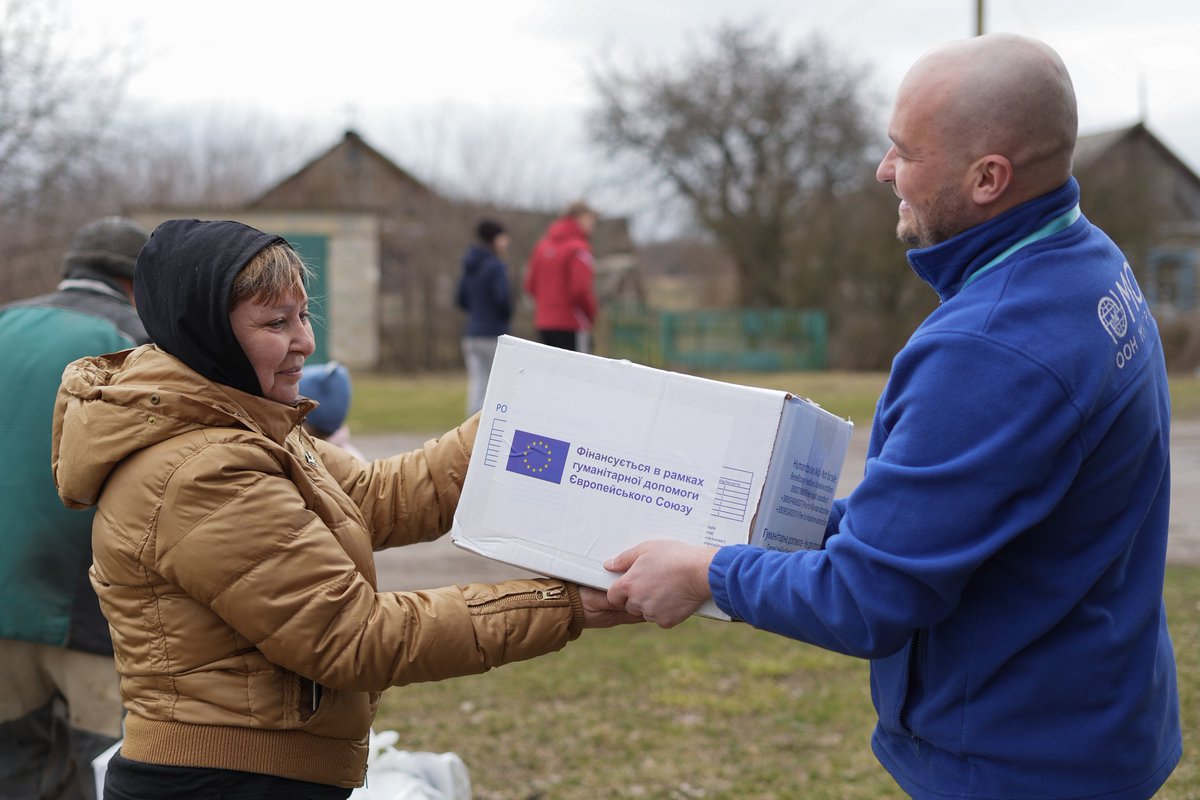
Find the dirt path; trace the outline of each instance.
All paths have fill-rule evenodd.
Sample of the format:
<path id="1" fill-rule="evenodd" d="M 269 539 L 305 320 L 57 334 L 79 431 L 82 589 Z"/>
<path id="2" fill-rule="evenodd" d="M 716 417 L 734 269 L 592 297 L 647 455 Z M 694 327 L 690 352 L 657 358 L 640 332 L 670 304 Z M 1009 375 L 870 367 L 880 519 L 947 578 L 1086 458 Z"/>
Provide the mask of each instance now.
<path id="1" fill-rule="evenodd" d="M 380 589 L 389 590 L 431 588 L 456 583 L 475 581 L 492 582 L 530 574 L 458 549 L 446 536 L 438 541 L 377 553 Z M 1172 437 L 1172 498 L 1171 521 L 1168 545 L 1168 562 L 1179 564 L 1200 564 L 1200 420 L 1175 422 Z M 355 443 L 368 458 L 382 457 L 417 447 L 429 437 L 409 434 L 386 434 L 356 437 Z M 856 485 L 862 472 L 868 431 L 861 427 L 855 430 L 838 492 L 839 496 L 845 495 Z"/>

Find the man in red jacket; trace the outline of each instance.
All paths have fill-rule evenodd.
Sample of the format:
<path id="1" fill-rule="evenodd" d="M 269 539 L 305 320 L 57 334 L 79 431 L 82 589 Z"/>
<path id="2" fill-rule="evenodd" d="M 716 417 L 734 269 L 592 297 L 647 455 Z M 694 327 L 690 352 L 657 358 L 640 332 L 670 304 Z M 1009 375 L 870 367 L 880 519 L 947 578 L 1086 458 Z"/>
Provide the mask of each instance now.
<path id="1" fill-rule="evenodd" d="M 535 301 L 535 325 L 542 343 L 570 350 L 588 350 L 587 338 L 597 315 L 597 303 L 594 291 L 593 259 L 589 239 L 596 221 L 596 213 L 581 200 L 569 204 L 563 215 L 552 223 L 533 251 L 525 279 L 525 288 Z"/>

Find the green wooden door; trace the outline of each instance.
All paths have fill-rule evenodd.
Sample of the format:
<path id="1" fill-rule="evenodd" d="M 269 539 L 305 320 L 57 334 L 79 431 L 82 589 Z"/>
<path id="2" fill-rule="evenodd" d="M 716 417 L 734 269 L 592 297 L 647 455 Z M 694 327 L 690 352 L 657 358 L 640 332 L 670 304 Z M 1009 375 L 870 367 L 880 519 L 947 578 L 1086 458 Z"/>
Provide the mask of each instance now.
<path id="1" fill-rule="evenodd" d="M 329 360 L 328 341 L 328 323 L 331 313 L 327 287 L 327 270 L 328 236 L 320 235 L 283 233 L 282 235 L 312 269 L 313 277 L 307 288 L 316 347 L 312 356 L 308 359 L 308 363 L 322 363 Z"/>

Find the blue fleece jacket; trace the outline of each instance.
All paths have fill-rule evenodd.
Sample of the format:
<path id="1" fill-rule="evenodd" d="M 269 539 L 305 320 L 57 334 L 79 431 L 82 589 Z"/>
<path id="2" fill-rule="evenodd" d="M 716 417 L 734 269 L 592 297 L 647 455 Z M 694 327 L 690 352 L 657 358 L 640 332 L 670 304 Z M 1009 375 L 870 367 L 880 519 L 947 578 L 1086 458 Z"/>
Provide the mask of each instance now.
<path id="1" fill-rule="evenodd" d="M 876 410 L 863 481 L 849 497 L 835 503 L 825 550 L 784 554 L 739 545 L 718 550 L 708 577 L 717 603 L 726 613 L 767 630 L 872 661 L 871 688 L 879 719 L 872 741 L 875 754 L 903 788 L 917 798 L 1146 798 L 1153 795 L 1182 755 L 1174 656 L 1162 601 L 1169 500 L 1169 397 L 1158 330 L 1129 266 L 1113 242 L 1078 213 L 1078 185 L 1074 181 L 934 247 L 910 251 L 909 263 L 943 300 L 898 354 Z"/>

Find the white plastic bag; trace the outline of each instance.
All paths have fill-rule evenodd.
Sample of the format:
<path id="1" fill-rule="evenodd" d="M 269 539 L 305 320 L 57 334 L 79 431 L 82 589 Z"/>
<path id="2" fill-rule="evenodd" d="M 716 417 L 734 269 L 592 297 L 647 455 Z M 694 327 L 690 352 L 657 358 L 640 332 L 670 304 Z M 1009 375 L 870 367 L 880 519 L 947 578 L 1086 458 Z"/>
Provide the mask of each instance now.
<path id="1" fill-rule="evenodd" d="M 370 738 L 366 784 L 351 793 L 351 800 L 471 800 L 472 793 L 469 773 L 463 760 L 455 753 L 412 752 L 396 750 L 394 746 L 400 736 L 394 731 L 384 731 L 378 734 L 372 729 Z"/>
<path id="2" fill-rule="evenodd" d="M 92 760 L 92 765 L 95 782 L 96 792 L 96 797 L 102 799 L 104 795 L 103 789 L 106 775 L 107 765 L 112 756 L 117 753 L 120 748 L 123 739 L 118 741 Z"/>

